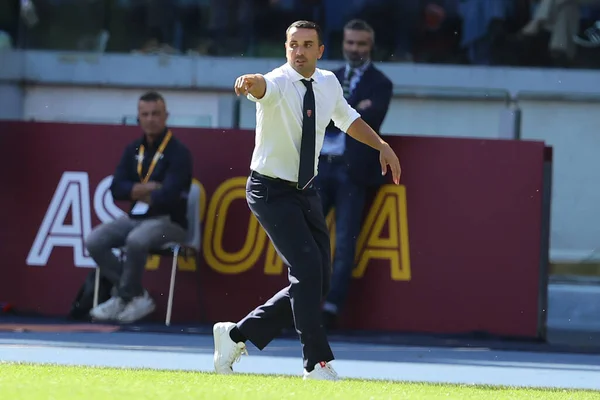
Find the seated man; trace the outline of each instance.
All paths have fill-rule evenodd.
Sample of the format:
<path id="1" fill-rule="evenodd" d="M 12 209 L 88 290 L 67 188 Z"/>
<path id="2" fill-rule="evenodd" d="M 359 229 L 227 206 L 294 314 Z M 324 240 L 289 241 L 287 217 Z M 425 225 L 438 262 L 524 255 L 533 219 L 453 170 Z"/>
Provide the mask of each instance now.
<path id="1" fill-rule="evenodd" d="M 142 286 L 142 278 L 149 250 L 159 248 L 169 242 L 179 242 L 185 240 L 187 233 L 187 199 L 192 179 L 192 156 L 187 147 L 173 136 L 171 130 L 166 127 L 167 112 L 165 102 L 160 93 L 150 92 L 139 98 L 138 111 L 138 121 L 144 134 L 127 146 L 113 176 L 111 191 L 114 200 L 131 201 L 129 215 L 98 226 L 91 232 L 86 241 L 87 250 L 100 269 L 100 273 L 113 283 L 116 290 L 114 297 L 92 309 L 89 314 L 96 320 L 116 320 L 120 322 L 133 322 L 151 313 L 155 306 L 147 291 Z M 112 248 L 125 248 L 125 259 L 123 263 L 113 254 Z"/>

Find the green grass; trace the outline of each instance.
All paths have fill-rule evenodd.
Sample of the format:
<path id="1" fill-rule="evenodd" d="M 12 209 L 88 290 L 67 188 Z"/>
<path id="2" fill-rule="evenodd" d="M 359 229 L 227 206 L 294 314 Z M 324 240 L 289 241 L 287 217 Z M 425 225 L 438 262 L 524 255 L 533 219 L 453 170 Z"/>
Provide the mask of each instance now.
<path id="1" fill-rule="evenodd" d="M 538 399 L 551 400 L 600 399 L 600 392 L 580 391 L 524 389 L 461 385 L 448 385 L 349 380 L 338 382 L 304 381 L 298 377 L 247 375 L 221 376 L 213 374 L 192 372 L 57 366 L 47 365 L 0 363 L 0 399 L 13 400 L 69 400 L 73 399 L 132 400 L 136 399 L 153 400 L 178 400 L 191 399 L 230 400 L 333 399 L 354 400 L 381 399 L 419 400 L 430 399 L 458 399 L 462 400 L 481 399 L 489 400 L 502 399 Z"/>

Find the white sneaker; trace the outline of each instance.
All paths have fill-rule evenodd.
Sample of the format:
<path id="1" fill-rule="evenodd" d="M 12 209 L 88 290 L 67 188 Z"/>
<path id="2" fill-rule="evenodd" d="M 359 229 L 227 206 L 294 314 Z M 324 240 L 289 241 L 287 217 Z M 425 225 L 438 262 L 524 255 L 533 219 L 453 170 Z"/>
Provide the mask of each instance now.
<path id="1" fill-rule="evenodd" d="M 337 373 L 329 363 L 321 362 L 316 364 L 314 368 L 310 373 L 304 370 L 303 380 L 325 380 L 336 381 L 340 380 L 340 379 Z"/>
<path id="2" fill-rule="evenodd" d="M 112 320 L 116 319 L 119 314 L 125 309 L 125 304 L 121 298 L 115 296 L 111 298 L 105 302 L 97 306 L 90 310 L 90 315 L 93 319 L 100 320 Z"/>
<path id="3" fill-rule="evenodd" d="M 126 323 L 130 323 L 138 320 L 152 313 L 155 309 L 155 304 L 147 291 L 144 291 L 144 295 L 133 298 L 129 303 L 128 302 L 122 311 L 118 314 L 117 319 L 120 322 Z"/>
<path id="4" fill-rule="evenodd" d="M 224 322 L 220 323 L 216 323 L 213 327 L 213 333 L 215 350 L 214 355 L 214 367 L 217 374 L 231 374 L 234 372 L 232 367 L 234 363 L 240 361 L 242 354 L 248 355 L 245 343 L 241 342 L 235 343 L 230 336 L 230 332 L 236 325 L 230 322 Z"/>

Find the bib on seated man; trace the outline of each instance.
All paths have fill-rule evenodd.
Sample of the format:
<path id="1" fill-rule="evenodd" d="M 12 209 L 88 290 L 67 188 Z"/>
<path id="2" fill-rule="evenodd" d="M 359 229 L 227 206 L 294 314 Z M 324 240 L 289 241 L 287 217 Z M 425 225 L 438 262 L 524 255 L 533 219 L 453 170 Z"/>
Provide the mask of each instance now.
<path id="1" fill-rule="evenodd" d="M 185 240 L 187 233 L 187 199 L 192 180 L 192 156 L 187 147 L 177 139 L 166 125 L 168 114 L 165 101 L 159 93 L 149 92 L 140 97 L 138 104 L 138 121 L 144 134 L 126 147 L 114 174 L 111 189 L 112 197 L 118 201 L 130 201 L 131 205 L 128 215 L 98 226 L 86 238 L 86 248 L 98 266 L 102 275 L 112 282 L 115 288 L 113 297 L 92 309 L 89 314 L 96 320 L 115 320 L 121 322 L 133 322 L 150 314 L 155 308 L 154 302 L 142 285 L 142 279 L 149 250 L 161 247 L 170 242 L 179 242 Z M 112 249 L 122 247 L 125 251 L 125 261 L 121 262 L 113 253 Z"/>

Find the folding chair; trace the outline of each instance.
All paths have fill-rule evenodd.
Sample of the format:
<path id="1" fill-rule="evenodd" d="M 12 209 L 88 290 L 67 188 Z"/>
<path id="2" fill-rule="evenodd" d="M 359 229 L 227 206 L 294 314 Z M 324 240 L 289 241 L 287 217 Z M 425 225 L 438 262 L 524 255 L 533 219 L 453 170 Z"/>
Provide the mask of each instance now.
<path id="1" fill-rule="evenodd" d="M 172 256 L 172 264 L 169 293 L 165 325 L 170 326 L 174 293 L 175 280 L 178 262 L 178 255 L 183 251 L 187 256 L 189 252 L 196 254 L 200 254 L 201 237 L 200 214 L 200 186 L 196 183 L 192 183 L 190 190 L 188 199 L 187 216 L 188 227 L 186 240 L 181 243 L 170 242 L 158 249 L 152 249 L 148 255 Z M 98 299 L 100 270 L 96 268 L 93 305 L 95 308 L 98 304 Z M 120 248 L 121 258 L 124 254 L 124 248 Z"/>

